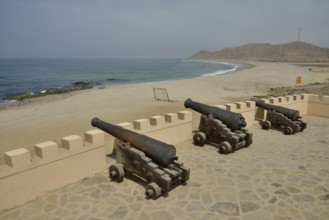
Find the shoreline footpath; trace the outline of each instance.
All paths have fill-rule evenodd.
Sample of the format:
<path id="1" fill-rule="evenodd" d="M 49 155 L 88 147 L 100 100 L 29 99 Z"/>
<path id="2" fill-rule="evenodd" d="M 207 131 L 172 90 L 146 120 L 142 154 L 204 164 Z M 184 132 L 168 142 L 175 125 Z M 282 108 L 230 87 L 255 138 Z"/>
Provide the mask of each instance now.
<path id="1" fill-rule="evenodd" d="M 92 118 L 97 117 L 112 123 L 119 123 L 128 122 L 157 115 L 164 115 L 168 113 L 175 113 L 185 109 L 183 103 L 188 98 L 210 105 L 222 104 L 248 100 L 255 95 L 263 95 L 272 87 L 294 85 L 296 76 L 302 76 L 303 83 L 317 82 L 329 77 L 329 73 L 311 73 L 308 67 L 297 66 L 290 63 L 270 63 L 249 61 L 254 67 L 222 75 L 164 82 L 112 87 L 80 91 L 66 94 L 42 97 L 39 101 L 20 106 L 8 108 L 0 111 L 0 164 L 2 161 L 4 152 L 19 148 L 33 149 L 34 145 L 46 141 L 57 141 L 66 136 L 74 134 L 81 135 L 92 128 L 90 122 Z M 153 95 L 153 88 L 166 88 L 169 96 L 174 102 L 155 101 Z M 193 113 L 193 117 L 197 120 L 198 114 Z"/>

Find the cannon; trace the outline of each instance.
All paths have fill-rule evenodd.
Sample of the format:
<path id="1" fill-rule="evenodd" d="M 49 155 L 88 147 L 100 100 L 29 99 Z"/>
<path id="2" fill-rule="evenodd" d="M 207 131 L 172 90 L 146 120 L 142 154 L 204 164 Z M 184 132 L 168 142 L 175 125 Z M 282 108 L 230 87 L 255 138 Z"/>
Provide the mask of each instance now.
<path id="1" fill-rule="evenodd" d="M 244 118 L 241 114 L 228 111 L 214 106 L 210 106 L 187 99 L 184 103 L 185 108 L 190 108 L 200 113 L 201 114 L 198 130 L 194 133 L 193 138 L 194 144 L 198 146 L 203 146 L 207 143 L 214 145 L 219 148 L 219 153 L 224 154 L 232 153 L 239 149 L 250 146 L 252 142 L 252 133 L 245 128 L 247 124 Z"/>
<path id="2" fill-rule="evenodd" d="M 307 123 L 303 122 L 302 118 L 299 113 L 299 111 L 280 106 L 269 104 L 262 101 L 254 100 L 256 99 L 252 99 L 250 100 L 255 101 L 257 107 L 267 110 L 266 120 L 263 120 L 261 123 L 262 128 L 266 130 L 270 129 L 272 127 L 282 129 L 284 134 L 290 135 L 291 134 L 302 131 L 307 127 Z"/>
<path id="3" fill-rule="evenodd" d="M 93 118 L 91 122 L 92 126 L 96 127 L 119 139 L 119 141 L 113 149 L 112 155 L 114 155 L 116 160 L 115 164 L 110 165 L 109 170 L 109 175 L 110 179 L 117 182 L 121 182 L 124 178 L 126 173 L 132 174 L 147 182 L 145 194 L 147 199 L 155 199 L 163 194 L 167 194 L 170 190 L 179 185 L 186 183 L 190 176 L 190 169 L 184 166 L 182 162 L 178 161 L 178 157 L 176 155 L 176 150 L 175 146 L 171 145 L 124 128 L 108 123 L 97 118 Z"/>

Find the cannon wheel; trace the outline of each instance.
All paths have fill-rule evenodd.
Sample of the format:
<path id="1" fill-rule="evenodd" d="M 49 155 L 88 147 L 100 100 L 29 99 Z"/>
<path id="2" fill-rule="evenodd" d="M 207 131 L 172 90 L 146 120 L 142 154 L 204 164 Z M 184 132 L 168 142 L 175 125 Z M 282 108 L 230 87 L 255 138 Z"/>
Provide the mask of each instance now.
<path id="1" fill-rule="evenodd" d="M 293 133 L 293 129 L 289 126 L 287 126 L 288 127 L 285 127 L 283 132 L 285 133 L 283 134 L 289 135 Z"/>
<path id="2" fill-rule="evenodd" d="M 205 145 L 206 139 L 206 134 L 202 132 L 196 132 L 193 137 L 194 144 L 201 147 Z"/>
<path id="3" fill-rule="evenodd" d="M 226 141 L 225 141 L 219 144 L 219 153 L 223 154 L 227 154 L 231 152 L 232 152 L 232 147 L 230 143 Z"/>
<path id="4" fill-rule="evenodd" d="M 123 180 L 124 176 L 125 173 L 122 165 L 118 164 L 112 164 L 109 168 L 109 173 L 110 179 L 117 182 L 121 182 Z"/>
<path id="5" fill-rule="evenodd" d="M 261 125 L 264 130 L 269 130 L 271 127 L 271 122 L 266 120 L 267 121 L 263 121 Z"/>
<path id="6" fill-rule="evenodd" d="M 301 129 L 302 132 L 307 126 L 307 123 L 301 121 L 300 125 Z"/>
<path id="7" fill-rule="evenodd" d="M 161 188 L 154 182 L 153 182 L 149 184 L 144 188 L 146 189 L 145 194 L 147 199 L 154 199 L 158 198 L 161 194 Z"/>

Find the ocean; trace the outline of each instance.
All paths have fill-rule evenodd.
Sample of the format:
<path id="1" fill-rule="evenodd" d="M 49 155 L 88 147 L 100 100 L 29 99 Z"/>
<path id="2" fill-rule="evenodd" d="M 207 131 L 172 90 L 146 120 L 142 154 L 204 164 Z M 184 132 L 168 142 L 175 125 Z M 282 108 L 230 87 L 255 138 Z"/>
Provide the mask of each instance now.
<path id="1" fill-rule="evenodd" d="M 166 81 L 199 77 L 204 77 L 222 74 L 239 69 L 238 65 L 226 63 L 215 62 L 195 61 L 180 59 L 130 59 L 125 59 L 0 59 L 0 103 L 10 102 L 14 101 L 9 99 L 10 96 L 44 91 L 50 88 L 58 88 L 71 85 L 76 82 L 84 82 L 91 83 L 94 87 L 112 86 L 130 84 L 148 83 L 159 81 Z"/>

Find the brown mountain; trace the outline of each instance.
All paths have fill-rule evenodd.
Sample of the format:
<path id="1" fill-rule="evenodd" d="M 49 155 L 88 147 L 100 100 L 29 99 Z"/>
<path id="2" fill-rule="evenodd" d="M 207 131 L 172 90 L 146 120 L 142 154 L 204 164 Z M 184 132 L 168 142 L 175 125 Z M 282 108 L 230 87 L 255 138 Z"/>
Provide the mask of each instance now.
<path id="1" fill-rule="evenodd" d="M 203 50 L 189 58 L 191 59 L 215 60 L 217 59 L 228 59 L 251 60 L 276 61 L 329 61 L 329 48 L 323 48 L 304 42 L 297 41 L 292 43 L 274 45 L 268 44 L 259 44 L 253 43 L 234 48 L 225 48 L 219 51 L 209 51 Z"/>

